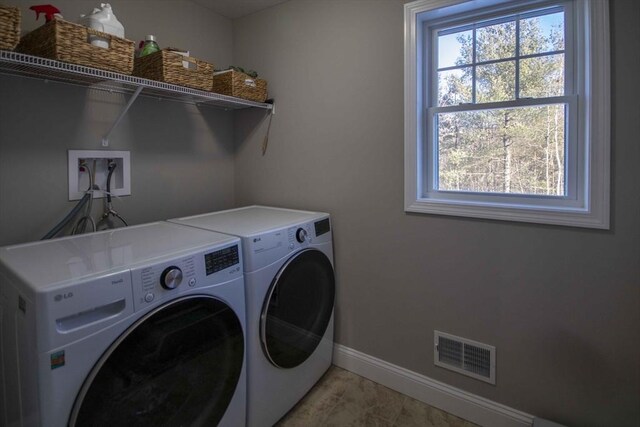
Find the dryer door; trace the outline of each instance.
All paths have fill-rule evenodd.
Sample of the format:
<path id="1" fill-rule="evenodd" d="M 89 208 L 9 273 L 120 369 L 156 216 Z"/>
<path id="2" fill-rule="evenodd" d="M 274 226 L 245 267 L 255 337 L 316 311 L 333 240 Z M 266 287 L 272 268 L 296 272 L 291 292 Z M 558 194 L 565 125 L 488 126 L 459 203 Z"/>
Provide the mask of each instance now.
<path id="1" fill-rule="evenodd" d="M 69 426 L 215 426 L 222 418 L 233 396 L 241 374 L 244 358 L 244 339 L 241 323 L 232 309 L 222 301 L 208 296 L 190 296 L 173 301 L 151 312 L 130 327 L 105 353 L 93 369 L 79 393 L 70 418 Z"/>
<path id="2" fill-rule="evenodd" d="M 289 259 L 274 278 L 267 295 L 261 316 L 260 328 L 262 347 L 268 359 L 276 366 L 282 368 L 292 368 L 301 364 L 313 353 L 324 335 L 332 315 L 335 295 L 335 283 L 334 272 L 330 261 L 320 250 L 306 249 Z"/>

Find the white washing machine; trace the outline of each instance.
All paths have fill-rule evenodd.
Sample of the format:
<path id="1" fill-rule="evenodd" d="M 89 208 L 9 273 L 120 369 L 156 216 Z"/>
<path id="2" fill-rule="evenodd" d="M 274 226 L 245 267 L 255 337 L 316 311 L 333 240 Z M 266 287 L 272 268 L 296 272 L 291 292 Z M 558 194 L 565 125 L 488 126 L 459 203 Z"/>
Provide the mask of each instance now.
<path id="1" fill-rule="evenodd" d="M 241 237 L 244 257 L 247 322 L 247 355 L 248 361 L 247 420 L 249 427 L 272 426 L 298 402 L 331 365 L 333 344 L 333 315 L 335 292 L 331 225 L 329 214 L 255 206 L 171 220 L 178 223 Z"/>
<path id="2" fill-rule="evenodd" d="M 0 423 L 4 426 L 234 426 L 244 426 L 246 417 L 245 316 L 242 259 L 239 238 L 163 222 L 83 235 L 0 248 Z"/>

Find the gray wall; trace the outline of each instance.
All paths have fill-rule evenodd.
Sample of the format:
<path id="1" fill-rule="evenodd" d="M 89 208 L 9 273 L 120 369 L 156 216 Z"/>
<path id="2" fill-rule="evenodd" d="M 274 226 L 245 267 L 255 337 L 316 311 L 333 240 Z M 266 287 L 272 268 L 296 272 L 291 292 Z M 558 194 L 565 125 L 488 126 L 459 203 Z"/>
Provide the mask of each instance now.
<path id="1" fill-rule="evenodd" d="M 68 202 L 67 177 L 67 149 L 103 149 L 100 142 L 130 96 L 119 94 L 108 94 L 83 88 L 0 74 L 0 245 L 39 239 L 68 212 L 74 203 Z M 204 108 L 140 97 L 111 137 L 110 150 L 127 150 L 131 152 L 132 195 L 114 201 L 114 208 L 133 224 L 232 207 L 234 202 L 234 173 L 233 114 L 210 108 Z M 223 67 L 232 62 L 232 21 L 188 1 L 125 1 L 113 0 L 113 11 L 125 27 L 125 37 L 136 42 L 148 34 L 155 34 L 162 47 L 172 46 L 190 49 L 191 55 Z M 67 20 L 75 21 L 81 13 L 87 13 L 100 2 L 64 0 L 55 2 Z M 21 6 L 23 31 L 29 31 L 43 23 L 43 16 L 37 24 L 34 13 L 27 8 L 34 2 L 13 0 L 9 3 Z M 94 203 L 95 213 L 102 210 L 102 202 Z"/>
<path id="2" fill-rule="evenodd" d="M 269 81 L 269 93 L 278 100 L 266 156 L 259 151 L 267 125 L 263 111 L 244 111 L 235 114 L 140 98 L 112 137 L 111 149 L 132 151 L 132 195 L 113 204 L 133 224 L 250 203 L 259 203 L 328 211 L 333 213 L 338 281 L 337 342 L 527 412 L 572 425 L 639 425 L 640 231 L 639 113 L 637 76 L 640 69 L 639 3 L 617 0 L 612 3 L 613 53 L 612 230 L 602 231 L 408 214 L 403 213 L 402 1 L 394 0 L 291 1 L 233 22 L 186 1 L 111 1 L 131 40 L 155 33 L 161 44 L 191 49 L 193 55 L 223 67 L 233 62 L 257 70 Z M 0 75 L 0 245 L 38 239 L 68 211 L 66 149 L 100 149 L 100 140 L 128 98 L 52 83 Z M 495 387 L 433 367 L 431 340 L 434 328 L 498 346 L 498 375 Z M 94 1 L 56 1 L 68 19 L 90 10 Z M 22 6 L 24 30 L 35 28 L 28 1 L 11 1 Z"/>
<path id="3" fill-rule="evenodd" d="M 339 343 L 526 412 L 571 425 L 590 426 L 637 426 L 640 422 L 639 372 L 640 348 L 640 227 L 639 117 L 637 76 L 640 71 L 639 2 L 615 0 L 611 9 L 613 60 L 612 229 L 603 231 L 426 215 L 411 215 L 403 212 L 403 4 L 397 0 L 293 0 L 233 22 L 234 59 L 239 63 L 258 70 L 269 82 L 269 91 L 277 102 L 267 155 L 261 157 L 260 146 L 267 125 L 249 126 L 261 118 L 255 111 L 236 115 L 236 200 L 239 205 L 254 203 L 327 211 L 333 215 L 338 290 L 336 339 Z M 497 386 L 492 386 L 433 366 L 432 330 L 437 329 L 497 346 Z"/>

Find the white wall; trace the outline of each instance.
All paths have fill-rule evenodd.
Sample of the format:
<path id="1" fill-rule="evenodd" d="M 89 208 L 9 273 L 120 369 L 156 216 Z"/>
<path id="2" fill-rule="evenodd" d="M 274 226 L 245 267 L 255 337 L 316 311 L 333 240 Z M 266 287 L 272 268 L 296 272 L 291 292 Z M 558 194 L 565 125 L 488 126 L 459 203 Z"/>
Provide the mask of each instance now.
<path id="1" fill-rule="evenodd" d="M 612 229 L 603 231 L 403 213 L 403 2 L 395 0 L 293 0 L 234 22 L 234 60 L 258 71 L 269 81 L 269 91 L 277 104 L 267 154 L 261 157 L 260 146 L 267 125 L 248 132 L 245 125 L 260 118 L 252 111 L 236 116 L 236 194 L 238 205 L 256 203 L 331 212 L 333 218 L 338 286 L 336 336 L 338 343 L 518 409 L 569 425 L 592 426 L 637 426 L 640 422 L 640 342 L 640 249 L 639 152 L 638 85 L 640 38 L 637 22 L 640 10 L 637 2 L 617 1 L 612 2 L 613 54 L 613 147 Z M 497 386 L 492 386 L 433 366 L 432 330 L 437 329 L 497 346 Z"/>

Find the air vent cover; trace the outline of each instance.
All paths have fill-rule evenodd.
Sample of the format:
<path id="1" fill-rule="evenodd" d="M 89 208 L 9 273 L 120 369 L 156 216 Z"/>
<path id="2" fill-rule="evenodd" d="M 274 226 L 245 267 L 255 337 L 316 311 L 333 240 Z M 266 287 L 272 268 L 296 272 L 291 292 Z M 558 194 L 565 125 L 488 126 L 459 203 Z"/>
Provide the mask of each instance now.
<path id="1" fill-rule="evenodd" d="M 434 331 L 434 357 L 435 365 L 452 370 L 471 377 L 493 384 L 495 384 L 495 347 L 485 344 L 437 331 Z"/>

